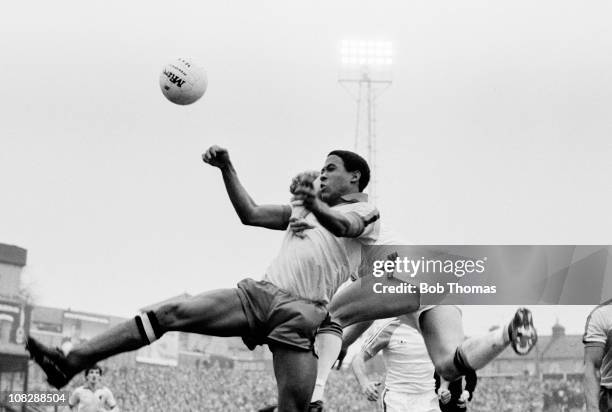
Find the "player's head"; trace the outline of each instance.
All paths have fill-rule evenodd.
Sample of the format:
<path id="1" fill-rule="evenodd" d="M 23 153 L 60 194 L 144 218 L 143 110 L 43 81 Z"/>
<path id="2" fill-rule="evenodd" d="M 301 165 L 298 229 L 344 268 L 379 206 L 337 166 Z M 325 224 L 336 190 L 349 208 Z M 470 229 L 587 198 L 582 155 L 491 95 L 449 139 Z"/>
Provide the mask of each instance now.
<path id="1" fill-rule="evenodd" d="M 84 370 L 86 381 L 90 383 L 97 383 L 102 375 L 102 368 L 98 365 L 96 364 Z"/>
<path id="2" fill-rule="evenodd" d="M 321 173 L 321 198 L 329 204 L 336 204 L 341 196 L 351 193 L 362 192 L 370 181 L 370 170 L 366 160 L 362 157 L 354 152 L 343 150 L 335 150 L 329 153 Z"/>

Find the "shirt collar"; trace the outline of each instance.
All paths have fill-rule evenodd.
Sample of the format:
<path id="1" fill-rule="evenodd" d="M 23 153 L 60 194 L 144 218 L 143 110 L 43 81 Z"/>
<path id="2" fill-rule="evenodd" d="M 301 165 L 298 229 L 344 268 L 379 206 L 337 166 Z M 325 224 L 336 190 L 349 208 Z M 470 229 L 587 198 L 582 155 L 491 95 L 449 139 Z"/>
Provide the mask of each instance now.
<path id="1" fill-rule="evenodd" d="M 367 202 L 368 200 L 368 195 L 362 192 L 354 192 L 356 193 L 351 193 L 341 196 L 341 199 L 346 202 L 352 203 L 353 202 Z"/>

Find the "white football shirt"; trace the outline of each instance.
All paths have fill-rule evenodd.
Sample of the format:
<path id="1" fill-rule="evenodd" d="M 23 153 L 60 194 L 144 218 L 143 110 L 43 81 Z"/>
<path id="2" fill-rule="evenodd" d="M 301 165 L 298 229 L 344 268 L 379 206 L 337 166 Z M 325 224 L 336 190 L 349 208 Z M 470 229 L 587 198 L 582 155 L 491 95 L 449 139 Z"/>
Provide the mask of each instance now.
<path id="1" fill-rule="evenodd" d="M 367 195 L 363 193 L 353 193 L 342 197 L 343 203 L 332 207 L 332 210 L 342 213 L 350 219 L 360 219 L 363 224 L 363 231 L 357 238 L 337 237 L 321 225 L 312 213 L 308 213 L 304 219 L 315 228 L 303 231 L 304 238 L 298 237 L 288 228 L 279 252 L 268 268 L 264 279 L 279 287 L 304 298 L 325 303 L 328 303 L 341 284 L 350 278 L 352 274 L 356 273 L 361 261 L 361 249 L 363 245 L 375 242 L 379 229 L 379 214 L 377 209 L 371 204 L 367 202 Z"/>

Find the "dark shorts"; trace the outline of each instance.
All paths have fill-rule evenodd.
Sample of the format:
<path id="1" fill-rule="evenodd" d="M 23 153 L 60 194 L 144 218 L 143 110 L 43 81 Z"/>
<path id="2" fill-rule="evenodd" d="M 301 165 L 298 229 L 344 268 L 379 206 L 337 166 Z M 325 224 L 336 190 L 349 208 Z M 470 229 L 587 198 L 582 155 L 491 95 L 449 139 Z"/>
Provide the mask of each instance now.
<path id="1" fill-rule="evenodd" d="M 237 283 L 237 291 L 249 325 L 250 335 L 241 337 L 245 343 L 252 351 L 257 345 L 270 344 L 279 344 L 289 346 L 298 350 L 313 351 L 314 341 L 318 328 L 329 315 L 324 304 L 299 297 L 279 288 L 267 281 L 258 281 L 248 278 Z"/>
<path id="2" fill-rule="evenodd" d="M 327 316 L 320 326 L 317 334 L 327 333 L 336 335 L 342 338 L 343 336 L 343 332 L 342 328 L 339 323 L 334 320 L 329 316 Z"/>
<path id="3" fill-rule="evenodd" d="M 612 389 L 604 387 L 600 387 L 599 398 L 599 408 L 601 412 L 612 412 Z"/>

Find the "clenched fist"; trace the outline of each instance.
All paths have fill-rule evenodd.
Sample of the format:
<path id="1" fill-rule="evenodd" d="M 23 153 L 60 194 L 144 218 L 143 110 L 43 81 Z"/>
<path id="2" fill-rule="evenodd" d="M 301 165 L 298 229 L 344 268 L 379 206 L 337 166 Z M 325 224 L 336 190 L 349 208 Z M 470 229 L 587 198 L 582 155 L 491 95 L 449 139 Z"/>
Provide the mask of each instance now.
<path id="1" fill-rule="evenodd" d="M 204 162 L 209 164 L 212 166 L 217 167 L 221 169 L 228 167 L 230 164 L 230 159 L 228 150 L 217 145 L 213 145 L 201 156 Z"/>

